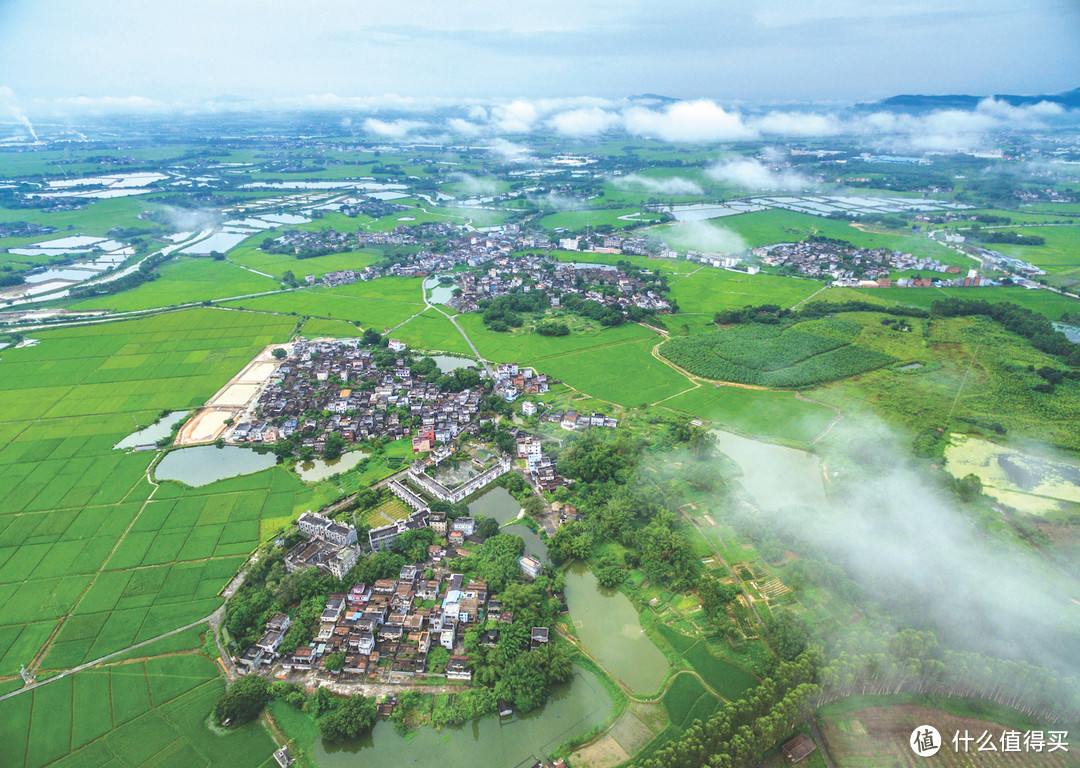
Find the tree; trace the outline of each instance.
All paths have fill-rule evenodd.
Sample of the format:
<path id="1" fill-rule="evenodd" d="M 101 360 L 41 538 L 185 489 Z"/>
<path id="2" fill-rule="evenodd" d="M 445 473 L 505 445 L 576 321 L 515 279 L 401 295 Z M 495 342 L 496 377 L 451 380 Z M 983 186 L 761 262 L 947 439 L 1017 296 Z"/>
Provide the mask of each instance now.
<path id="1" fill-rule="evenodd" d="M 500 527 L 498 521 L 493 518 L 484 517 L 479 520 L 477 527 L 477 535 L 485 539 L 495 535 L 499 532 Z"/>
<path id="2" fill-rule="evenodd" d="M 339 703 L 317 721 L 322 738 L 329 742 L 358 739 L 373 726 L 378 713 L 374 699 L 362 696 L 352 696 Z"/>
<path id="3" fill-rule="evenodd" d="M 340 653 L 335 654 L 328 654 L 324 659 L 324 665 L 327 670 L 333 672 L 340 672 L 344 665 L 344 654 Z"/>
<path id="4" fill-rule="evenodd" d="M 288 355 L 285 349 L 278 347 L 273 350 L 272 353 L 273 357 L 279 360 L 283 359 Z"/>
<path id="5" fill-rule="evenodd" d="M 340 457 L 344 451 L 345 443 L 342 437 L 336 432 L 331 432 L 325 441 L 323 453 L 323 458 L 327 460 L 334 460 Z"/>
<path id="6" fill-rule="evenodd" d="M 783 660 L 793 660 L 806 649 L 809 641 L 809 634 L 805 623 L 787 608 L 781 608 L 773 612 L 768 622 L 768 628 L 770 632 L 777 652 Z"/>
<path id="7" fill-rule="evenodd" d="M 220 726 L 234 726 L 249 722 L 257 718 L 271 697 L 269 681 L 256 675 L 247 675 L 233 683 L 215 706 L 213 715 L 216 723 Z"/>
<path id="8" fill-rule="evenodd" d="M 548 679 L 538 654 L 534 653 L 522 653 L 508 664 L 496 688 L 496 697 L 511 700 L 517 712 L 522 713 L 528 712 L 545 702 L 548 692 Z"/>
<path id="9" fill-rule="evenodd" d="M 516 496 L 524 490 L 526 486 L 524 479 L 516 473 L 510 473 L 507 477 L 505 484 L 507 491 Z"/>

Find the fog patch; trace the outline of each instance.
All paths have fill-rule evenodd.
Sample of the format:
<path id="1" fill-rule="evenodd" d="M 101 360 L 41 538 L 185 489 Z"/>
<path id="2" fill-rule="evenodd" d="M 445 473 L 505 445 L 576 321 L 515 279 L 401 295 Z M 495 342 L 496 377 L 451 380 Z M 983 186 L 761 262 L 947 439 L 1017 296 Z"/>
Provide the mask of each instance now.
<path id="1" fill-rule="evenodd" d="M 714 180 L 751 190 L 780 191 L 794 191 L 814 188 L 818 186 L 816 182 L 791 169 L 768 165 L 754 158 L 736 158 L 720 161 L 707 168 L 705 172 L 708 177 Z"/>
<path id="2" fill-rule="evenodd" d="M 703 190 L 697 183 L 685 178 L 676 176 L 660 178 L 655 178 L 635 173 L 630 175 L 613 177 L 611 182 L 616 186 L 622 188 L 635 188 L 642 189 L 648 192 L 666 195 L 698 195 L 703 194 Z"/>

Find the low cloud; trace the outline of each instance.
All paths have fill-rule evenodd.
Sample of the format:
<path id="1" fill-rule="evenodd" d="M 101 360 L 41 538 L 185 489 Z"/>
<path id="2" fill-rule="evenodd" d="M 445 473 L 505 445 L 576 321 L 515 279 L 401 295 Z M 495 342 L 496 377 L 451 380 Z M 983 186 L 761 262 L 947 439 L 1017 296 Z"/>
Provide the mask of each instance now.
<path id="1" fill-rule="evenodd" d="M 490 142 L 486 149 L 498 158 L 506 162 L 521 163 L 531 161 L 533 158 L 528 148 L 523 145 L 519 144 L 500 138 L 496 138 Z"/>
<path id="2" fill-rule="evenodd" d="M 767 485 L 786 467 L 773 464 L 760 472 L 743 456 L 744 484 L 754 494 L 757 511 L 743 522 L 803 554 L 844 568 L 853 585 L 886 607 L 887 617 L 901 620 L 901 626 L 929 627 L 953 646 L 1075 671 L 1080 651 L 1076 644 L 1078 587 L 1018 544 L 1008 545 L 1000 535 L 990 534 L 956 503 L 955 497 L 922 468 L 912 463 L 903 441 L 877 420 L 848 413 L 831 435 L 823 454 L 823 474 L 794 469 L 791 482 L 815 482 L 818 490 L 797 495 L 770 492 Z M 828 500 L 822 500 L 820 477 L 828 476 Z M 803 454 L 792 454 L 792 464 L 804 461 Z"/>
<path id="3" fill-rule="evenodd" d="M 615 177 L 611 180 L 617 187 L 642 189 L 648 192 L 665 195 L 698 195 L 703 194 L 703 189 L 696 183 L 691 180 L 681 177 L 654 178 L 637 174 L 631 174 L 626 176 Z"/>
<path id="4" fill-rule="evenodd" d="M 211 209 L 193 209 L 168 206 L 161 209 L 167 220 L 168 226 L 172 228 L 174 232 L 196 232 L 216 225 L 221 222 L 221 216 L 218 211 Z"/>
<path id="5" fill-rule="evenodd" d="M 779 191 L 798 190 L 814 187 L 817 183 L 791 169 L 772 167 L 752 158 L 738 158 L 718 162 L 706 169 L 705 173 L 710 179 L 751 190 Z"/>
<path id="6" fill-rule="evenodd" d="M 704 221 L 692 221 L 673 225 L 664 238 L 674 246 L 702 251 L 709 253 L 728 255 L 740 254 L 749 250 L 749 245 L 739 234 L 721 225 Z"/>
<path id="7" fill-rule="evenodd" d="M 10 87 L 4 86 L 0 86 L 0 114 L 5 112 L 19 124 L 25 131 L 32 140 L 37 141 L 38 137 L 33 125 L 26 115 L 16 98 L 14 91 Z"/>
<path id="8" fill-rule="evenodd" d="M 447 128 L 452 134 L 473 137 L 478 135 L 483 132 L 483 126 L 461 118 L 451 118 L 447 120 Z"/>
<path id="9" fill-rule="evenodd" d="M 572 137 L 583 137 L 596 136 L 607 131 L 619 123 L 619 116 L 602 108 L 577 109 L 559 113 L 550 118 L 548 123 L 553 130 L 562 135 Z"/>
<path id="10" fill-rule="evenodd" d="M 496 105 L 492 110 L 492 126 L 498 133 L 521 134 L 530 132 L 539 118 L 539 111 L 533 103 L 525 100 L 516 100 L 507 104 Z"/>
<path id="11" fill-rule="evenodd" d="M 654 137 L 675 142 L 700 142 L 733 141 L 751 139 L 758 137 L 758 131 L 747 124 L 738 112 L 728 111 L 708 99 L 675 103 L 662 110 L 653 110 L 642 108 L 630 108 L 623 113 L 623 123 L 626 130 L 633 135 Z"/>
<path id="12" fill-rule="evenodd" d="M 369 118 L 364 121 L 363 125 L 366 132 L 389 138 L 399 139 L 416 132 L 425 127 L 425 123 L 402 119 L 389 121 L 376 118 Z"/>
<path id="13" fill-rule="evenodd" d="M 492 195 L 496 193 L 498 189 L 497 184 L 494 179 L 479 178 L 466 173 L 457 173 L 453 178 L 463 186 L 466 193 L 471 196 L 484 195 Z"/>

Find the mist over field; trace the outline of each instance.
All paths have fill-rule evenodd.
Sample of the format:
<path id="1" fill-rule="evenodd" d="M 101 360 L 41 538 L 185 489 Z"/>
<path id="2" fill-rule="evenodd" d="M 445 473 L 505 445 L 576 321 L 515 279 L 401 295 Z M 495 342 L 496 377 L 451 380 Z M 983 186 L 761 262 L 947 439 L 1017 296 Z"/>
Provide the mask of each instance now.
<path id="1" fill-rule="evenodd" d="M 801 554 L 810 554 L 842 567 L 864 593 L 881 603 L 901 628 L 932 629 L 946 645 L 1073 672 L 1080 666 L 1080 593 L 1075 582 L 1050 564 L 983 530 L 959 509 L 954 496 L 921 467 L 917 467 L 898 437 L 884 424 L 867 416 L 844 417 L 819 453 L 828 502 L 812 504 L 790 496 L 776 501 L 755 497 L 761 530 Z M 776 482 L 783 483 L 784 467 L 763 467 L 756 471 L 777 473 Z"/>

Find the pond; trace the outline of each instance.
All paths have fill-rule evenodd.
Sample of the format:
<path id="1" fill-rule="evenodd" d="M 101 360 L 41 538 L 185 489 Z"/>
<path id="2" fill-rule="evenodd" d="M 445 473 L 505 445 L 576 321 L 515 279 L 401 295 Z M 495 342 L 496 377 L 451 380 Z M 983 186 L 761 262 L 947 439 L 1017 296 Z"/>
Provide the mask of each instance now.
<path id="1" fill-rule="evenodd" d="M 566 570 L 566 598 L 577 635 L 585 647 L 602 665 L 636 693 L 650 694 L 656 691 L 664 680 L 669 668 L 666 657 L 644 632 L 638 613 L 628 597 L 618 590 L 600 587 L 593 573 L 581 563 L 575 563 Z"/>
<path id="2" fill-rule="evenodd" d="M 481 515 L 497 520 L 501 525 L 516 520 L 521 509 L 520 503 L 503 487 L 495 486 L 473 501 L 469 502 L 470 515 Z M 525 525 L 518 524 L 504 528 L 501 532 L 521 536 L 525 542 L 526 553 L 546 559 L 547 551 L 545 542 Z"/>
<path id="3" fill-rule="evenodd" d="M 273 467 L 277 461 L 273 453 L 260 454 L 248 448 L 233 446 L 218 447 L 210 445 L 174 450 L 167 454 L 153 471 L 157 480 L 175 480 L 193 487 L 198 487 L 239 475 L 249 474 Z"/>
<path id="4" fill-rule="evenodd" d="M 327 479 L 335 474 L 347 471 L 353 468 L 369 455 L 369 451 L 351 451 L 342 455 L 338 459 L 328 460 L 319 458 L 311 461 L 297 463 L 294 469 L 301 479 L 307 482 L 317 482 Z"/>
<path id="5" fill-rule="evenodd" d="M 767 442 L 747 438 L 721 430 L 713 430 L 719 450 L 736 462 L 742 473 L 738 480 L 760 509 L 771 511 L 790 507 L 807 506 L 823 507 L 827 504 L 819 459 L 815 454 Z"/>
<path id="6" fill-rule="evenodd" d="M 944 452 L 946 470 L 954 477 L 961 478 L 969 474 L 976 474 L 982 482 L 984 493 L 1004 504 L 1024 513 L 1042 514 L 1058 509 L 1063 502 L 1080 503 L 1080 467 L 1075 462 L 1025 451 L 966 435 L 952 434 Z"/>
<path id="7" fill-rule="evenodd" d="M 455 487 L 467 481 L 479 473 L 468 460 L 460 461 L 446 460 L 435 469 L 434 479 L 445 486 L 450 487 Z"/>
<path id="8" fill-rule="evenodd" d="M 429 302 L 436 304 L 449 304 L 456 286 L 453 284 L 444 285 L 440 283 L 437 277 L 432 277 L 425 280 L 424 287 L 429 294 Z"/>
<path id="9" fill-rule="evenodd" d="M 159 440 L 171 435 L 173 424 L 186 418 L 190 411 L 180 411 L 165 415 L 155 422 L 134 432 L 113 446 L 114 450 L 122 450 L 134 448 L 143 445 L 153 445 Z"/>
<path id="10" fill-rule="evenodd" d="M 457 357 L 445 355 L 431 356 L 442 373 L 449 373 L 455 370 L 472 366 L 476 366 L 476 361 L 470 358 Z"/>
<path id="11" fill-rule="evenodd" d="M 500 723 L 497 717 L 486 717 L 470 723 L 438 729 L 423 726 L 405 738 L 397 735 L 391 722 L 380 720 L 369 735 L 355 742 L 342 745 L 326 745 L 317 737 L 311 756 L 320 768 L 355 768 L 359 766 L 415 766 L 419 768 L 528 768 L 569 739 L 586 732 L 604 722 L 612 711 L 612 700 L 596 676 L 575 666 L 573 679 L 568 683 L 555 687 L 547 704 L 532 712 Z"/>

